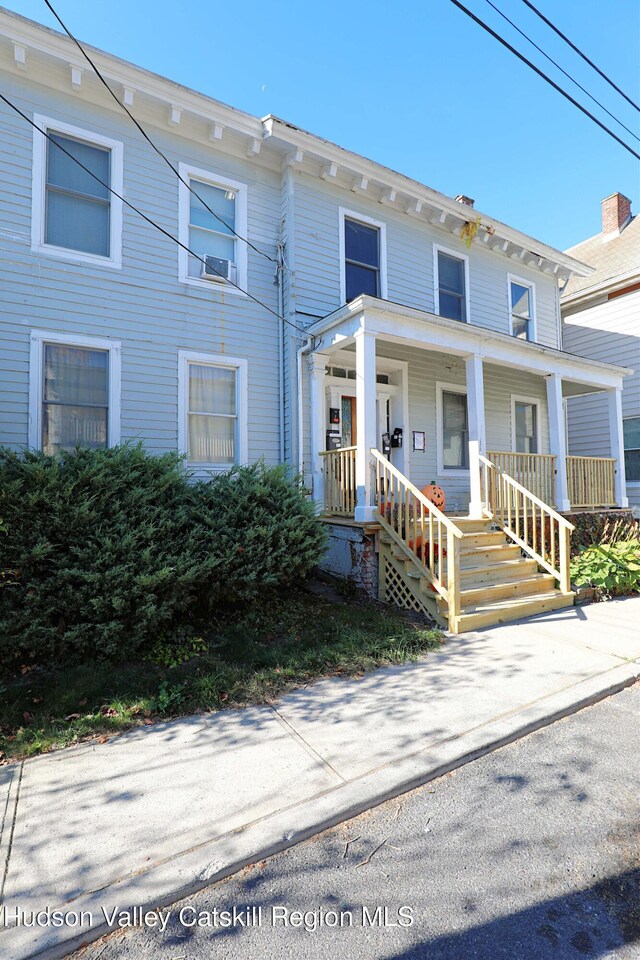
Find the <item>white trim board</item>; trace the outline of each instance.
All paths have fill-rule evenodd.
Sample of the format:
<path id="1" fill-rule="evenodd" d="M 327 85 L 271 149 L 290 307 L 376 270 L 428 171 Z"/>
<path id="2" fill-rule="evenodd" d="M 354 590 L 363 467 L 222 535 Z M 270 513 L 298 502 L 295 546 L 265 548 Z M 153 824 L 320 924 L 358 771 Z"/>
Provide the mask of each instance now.
<path id="1" fill-rule="evenodd" d="M 206 364 L 235 369 L 237 374 L 236 388 L 237 392 L 237 440 L 236 463 L 241 465 L 248 463 L 248 359 L 205 353 L 180 350 L 178 352 L 178 450 L 187 457 L 187 466 L 195 470 L 213 470 L 221 472 L 228 470 L 230 465 L 226 463 L 190 463 L 188 459 L 188 392 L 189 388 L 188 367 L 190 363 Z"/>
<path id="2" fill-rule="evenodd" d="M 107 442 L 109 448 L 121 442 L 121 342 L 102 338 L 33 329 L 30 334 L 29 399 L 28 444 L 30 449 L 41 450 L 42 446 L 43 361 L 43 348 L 45 343 L 55 343 L 73 347 L 84 347 L 92 349 L 109 351 Z"/>
<path id="3" fill-rule="evenodd" d="M 45 224 L 45 205 L 47 150 L 48 141 L 41 131 L 59 133 L 93 145 L 110 149 L 110 188 L 122 197 L 124 172 L 123 163 L 123 143 L 101 135 L 40 114 L 34 114 L 33 120 L 39 129 L 33 129 L 31 248 L 34 253 L 111 268 L 122 269 L 122 259 L 123 203 L 118 197 L 110 192 L 110 255 L 106 257 L 44 243 Z"/>
<path id="4" fill-rule="evenodd" d="M 376 227 L 379 231 L 379 277 L 380 289 L 379 294 L 381 299 L 387 299 L 387 257 L 386 234 L 386 223 L 372 218 L 360 212 L 345 208 L 341 206 L 338 208 L 339 224 L 339 256 L 340 278 L 340 304 L 346 303 L 346 266 L 345 257 L 346 253 L 345 232 L 345 219 L 349 219 L 366 225 Z"/>
<path id="5" fill-rule="evenodd" d="M 235 286 L 228 283 L 218 282 L 188 276 L 188 254 L 185 247 L 189 247 L 190 205 L 191 194 L 186 185 L 178 180 L 178 238 L 184 246 L 178 248 L 178 278 L 179 282 L 205 289 L 237 295 L 245 297 L 248 284 L 248 247 L 246 241 L 236 238 L 236 271 Z M 246 184 L 181 161 L 177 167 L 181 176 L 187 183 L 192 178 L 206 183 L 212 186 L 233 191 L 236 195 L 235 220 L 234 230 L 241 237 L 248 237 L 248 189 Z"/>
<path id="6" fill-rule="evenodd" d="M 454 259 L 461 260 L 464 264 L 465 304 L 465 318 L 464 323 L 471 324 L 470 272 L 469 271 L 469 256 L 459 251 L 447 247 L 437 242 L 433 242 L 433 267 L 434 289 L 434 309 L 436 314 L 440 316 L 439 289 L 439 277 L 438 254 L 440 252 Z M 454 318 L 446 318 L 458 323 Z"/>
<path id="7" fill-rule="evenodd" d="M 542 431 L 541 428 L 541 411 L 542 403 L 541 398 L 511 394 L 511 451 L 517 454 L 516 439 L 516 425 L 515 406 L 518 402 L 532 405 L 536 407 L 536 454 L 542 453 L 541 446 Z"/>

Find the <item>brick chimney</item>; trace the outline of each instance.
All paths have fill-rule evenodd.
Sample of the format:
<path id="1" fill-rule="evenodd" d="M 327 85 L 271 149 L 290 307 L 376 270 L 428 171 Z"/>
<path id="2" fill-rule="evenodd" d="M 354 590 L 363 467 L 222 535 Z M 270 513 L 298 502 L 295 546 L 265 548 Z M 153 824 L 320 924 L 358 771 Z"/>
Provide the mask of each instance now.
<path id="1" fill-rule="evenodd" d="M 459 195 L 455 196 L 455 200 L 460 203 L 466 205 L 470 207 L 474 207 L 475 200 L 465 195 Z"/>
<path id="2" fill-rule="evenodd" d="M 601 201 L 602 209 L 602 233 L 605 240 L 619 235 L 631 218 L 631 201 L 626 197 L 620 193 L 615 193 Z"/>

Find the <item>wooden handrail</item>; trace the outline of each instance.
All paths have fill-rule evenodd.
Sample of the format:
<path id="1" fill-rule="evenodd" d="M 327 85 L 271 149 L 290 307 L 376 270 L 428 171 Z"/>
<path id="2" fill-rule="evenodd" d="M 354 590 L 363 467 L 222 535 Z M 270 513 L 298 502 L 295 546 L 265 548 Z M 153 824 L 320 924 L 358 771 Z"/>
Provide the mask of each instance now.
<path id="1" fill-rule="evenodd" d="M 570 593 L 570 535 L 575 526 L 486 457 L 480 455 L 481 486 L 487 514 L 497 521 L 505 533 L 531 557 L 559 581 L 560 589 L 565 593 Z"/>
<path id="2" fill-rule="evenodd" d="M 508 451 L 492 451 L 487 451 L 486 457 L 515 480 L 537 495 L 546 503 L 554 503 L 555 489 L 556 457 L 552 454 L 527 453 Z"/>
<path id="3" fill-rule="evenodd" d="M 417 569 L 431 586 L 448 604 L 449 622 L 453 630 L 460 613 L 460 554 L 459 541 L 463 535 L 462 531 L 432 503 L 394 466 L 375 448 L 370 451 L 376 465 L 376 520 L 390 536 L 403 557 Z"/>

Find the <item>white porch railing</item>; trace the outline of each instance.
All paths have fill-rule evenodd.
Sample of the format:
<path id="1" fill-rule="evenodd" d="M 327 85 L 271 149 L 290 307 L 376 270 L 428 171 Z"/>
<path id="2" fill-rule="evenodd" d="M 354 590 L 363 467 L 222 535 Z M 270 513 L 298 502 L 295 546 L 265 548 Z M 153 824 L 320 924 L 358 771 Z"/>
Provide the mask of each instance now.
<path id="1" fill-rule="evenodd" d="M 496 521 L 504 532 L 541 566 L 556 578 L 563 593 L 570 593 L 570 536 L 574 526 L 546 503 L 505 472 L 501 467 L 484 456 L 479 456 L 482 499 L 486 506 L 485 513 Z"/>
<path id="2" fill-rule="evenodd" d="M 326 451 L 321 451 L 320 455 L 323 459 L 324 503 L 324 511 L 327 515 L 348 516 L 353 517 L 356 505 L 356 447 L 352 446 Z"/>
<path id="3" fill-rule="evenodd" d="M 487 457 L 502 470 L 545 503 L 550 504 L 555 504 L 555 456 L 548 454 L 537 454 L 519 453 L 504 451 L 487 451 Z"/>
<path id="4" fill-rule="evenodd" d="M 447 601 L 449 624 L 453 630 L 460 613 L 460 553 L 458 542 L 463 536 L 462 531 L 418 490 L 375 448 L 370 451 L 374 459 L 376 474 L 376 509 L 375 518 L 390 535 L 407 558 L 417 566 L 436 592 Z"/>
<path id="5" fill-rule="evenodd" d="M 569 499 L 572 507 L 592 508 L 616 505 L 615 478 L 616 460 L 612 458 L 604 458 L 573 456 L 567 456 L 567 479 Z"/>

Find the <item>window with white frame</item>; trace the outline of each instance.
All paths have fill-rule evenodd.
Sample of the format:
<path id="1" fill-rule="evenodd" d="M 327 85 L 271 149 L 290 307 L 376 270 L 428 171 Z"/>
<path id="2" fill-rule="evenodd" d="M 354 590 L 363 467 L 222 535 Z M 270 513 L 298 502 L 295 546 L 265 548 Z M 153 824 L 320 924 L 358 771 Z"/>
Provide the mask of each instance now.
<path id="1" fill-rule="evenodd" d="M 467 397 L 466 391 L 453 385 L 443 384 L 437 384 L 438 396 L 437 410 L 438 430 L 438 471 L 449 472 L 457 471 L 463 472 L 469 469 L 468 440 L 468 420 Z"/>
<path id="2" fill-rule="evenodd" d="M 180 407 L 180 448 L 187 456 L 188 463 L 197 466 L 228 467 L 233 464 L 247 461 L 246 385 L 247 360 L 222 357 L 205 354 L 188 353 L 181 351 L 179 357 Z"/>
<path id="3" fill-rule="evenodd" d="M 363 215 L 341 208 L 339 212 L 340 221 L 341 273 L 341 301 L 347 303 L 363 294 L 384 299 L 387 295 L 386 278 L 386 225 Z"/>
<path id="4" fill-rule="evenodd" d="M 623 418 L 623 430 L 624 452 L 626 481 L 630 483 L 640 484 L 640 417 Z"/>
<path id="5" fill-rule="evenodd" d="M 441 316 L 461 322 L 468 322 L 468 258 L 457 256 L 452 252 L 440 247 L 435 247 L 436 312 Z"/>
<path id="6" fill-rule="evenodd" d="M 180 183 L 179 188 L 179 222 L 180 239 L 190 252 L 180 249 L 180 277 L 182 281 L 199 283 L 222 282 L 227 278 L 241 288 L 247 288 L 247 253 L 246 244 L 240 237 L 247 237 L 246 185 L 233 181 L 219 178 L 206 171 L 180 164 L 180 173 L 191 189 Z M 228 285 L 227 289 L 236 291 L 235 287 Z"/>
<path id="7" fill-rule="evenodd" d="M 31 340 L 30 446 L 50 455 L 65 451 L 72 451 L 77 447 L 95 449 L 114 445 L 120 438 L 119 386 L 120 382 L 120 345 L 116 342 L 90 338 L 71 338 L 61 335 L 33 332 Z"/>
<path id="8" fill-rule="evenodd" d="M 36 114 L 34 122 L 48 133 L 48 139 L 38 130 L 34 130 L 32 248 L 40 252 L 118 267 L 121 262 L 122 202 L 111 191 L 122 194 L 123 151 L 120 142 Z"/>
<path id="9" fill-rule="evenodd" d="M 534 310 L 535 298 L 533 285 L 516 278 L 508 277 L 511 334 L 517 338 L 531 341 L 535 340 L 534 323 Z"/>
<path id="10" fill-rule="evenodd" d="M 539 450 L 539 440 L 538 436 L 539 424 L 539 402 L 522 398 L 513 398 L 512 414 L 513 418 L 513 436 L 516 453 L 538 454 Z"/>

